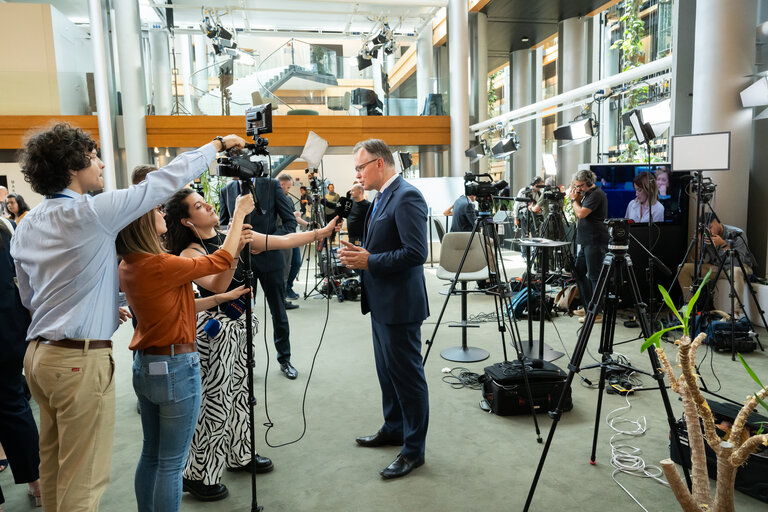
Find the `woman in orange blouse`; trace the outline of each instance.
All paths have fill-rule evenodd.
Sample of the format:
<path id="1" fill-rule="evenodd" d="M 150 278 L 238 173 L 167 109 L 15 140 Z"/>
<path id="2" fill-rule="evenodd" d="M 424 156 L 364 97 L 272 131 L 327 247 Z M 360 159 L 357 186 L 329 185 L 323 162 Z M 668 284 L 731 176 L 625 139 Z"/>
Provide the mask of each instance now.
<path id="1" fill-rule="evenodd" d="M 179 511 L 182 492 L 182 472 L 199 411 L 201 398 L 199 359 L 195 343 L 195 305 L 191 281 L 200 277 L 221 272 L 231 267 L 243 246 L 250 241 L 250 231 L 243 231 L 243 218 L 255 208 L 252 196 L 240 196 L 237 201 L 233 224 L 220 249 L 211 254 L 194 258 L 183 258 L 166 253 L 159 242 L 158 232 L 166 229 L 161 207 L 139 218 L 121 231 L 116 240 L 117 252 L 123 259 L 119 268 L 120 284 L 138 321 L 130 347 L 137 352 L 133 367 L 133 384 L 140 403 L 144 442 L 135 477 L 135 489 L 139 511 Z"/>

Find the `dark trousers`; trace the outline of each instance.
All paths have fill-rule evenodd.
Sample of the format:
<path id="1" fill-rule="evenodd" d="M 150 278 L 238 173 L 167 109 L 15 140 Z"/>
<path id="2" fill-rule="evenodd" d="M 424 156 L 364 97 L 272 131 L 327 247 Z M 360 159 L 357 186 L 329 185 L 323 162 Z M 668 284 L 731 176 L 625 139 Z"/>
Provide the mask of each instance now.
<path id="1" fill-rule="evenodd" d="M 293 252 L 291 253 L 290 268 L 287 279 L 286 286 L 286 292 L 293 290 L 293 285 L 299 273 L 302 262 L 302 258 L 301 249 L 296 247 L 290 250 Z"/>
<path id="2" fill-rule="evenodd" d="M 263 272 L 254 267 L 253 271 L 254 275 L 253 289 L 256 289 L 257 281 L 260 283 L 265 295 L 272 317 L 274 336 L 274 342 L 277 354 L 277 360 L 281 363 L 290 361 L 290 343 L 289 339 L 290 335 L 289 324 L 285 308 L 285 285 L 283 269 L 281 268 L 275 270 Z"/>
<path id="3" fill-rule="evenodd" d="M 582 245 L 576 258 L 575 263 L 575 267 L 576 281 L 585 309 L 590 302 L 593 294 L 596 287 L 604 257 L 607 251 L 607 246 L 603 245 Z"/>
<path id="4" fill-rule="evenodd" d="M 16 484 L 33 482 L 39 478 L 38 468 L 40 463 L 38 430 L 29 403 L 24 395 L 24 391 L 21 360 L 0 365 L 0 432 L 0 441 L 6 453 Z M 2 491 L 0 491 L 0 503 L 2 503 Z"/>
<path id="5" fill-rule="evenodd" d="M 403 435 L 404 443 L 401 453 L 410 459 L 424 457 L 429 413 L 428 390 L 422 363 L 420 334 L 421 322 L 416 323 L 392 325 L 379 323 L 372 317 L 372 331 L 376 368 L 381 389 L 384 420 L 383 432 L 397 436 Z"/>

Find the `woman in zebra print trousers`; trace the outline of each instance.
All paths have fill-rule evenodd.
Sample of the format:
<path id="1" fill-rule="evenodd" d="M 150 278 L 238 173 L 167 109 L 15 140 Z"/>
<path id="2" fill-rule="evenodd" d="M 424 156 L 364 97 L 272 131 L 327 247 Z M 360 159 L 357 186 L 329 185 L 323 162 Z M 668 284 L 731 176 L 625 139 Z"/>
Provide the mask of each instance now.
<path id="1" fill-rule="evenodd" d="M 200 359 L 202 386 L 201 410 L 184 471 L 184 490 L 203 501 L 212 501 L 225 498 L 229 491 L 220 481 L 224 470 L 266 472 L 273 470 L 272 460 L 258 455 L 251 464 L 247 380 L 246 339 L 244 302 L 231 301 L 198 313 L 197 326 L 197 342 Z M 214 208 L 206 203 L 204 198 L 190 189 L 184 189 L 173 195 L 166 205 L 166 221 L 168 225 L 168 244 L 172 253 L 190 258 L 215 252 L 225 237 L 216 230 L 219 220 Z M 209 297 L 245 284 L 244 258 L 241 254 L 237 264 L 227 271 L 195 281 L 202 297 Z M 283 249 L 297 247 L 329 236 L 334 227 L 335 219 L 324 228 L 312 231 L 268 237 L 269 249 Z M 267 244 L 267 236 L 252 231 L 251 252 L 265 251 Z"/>

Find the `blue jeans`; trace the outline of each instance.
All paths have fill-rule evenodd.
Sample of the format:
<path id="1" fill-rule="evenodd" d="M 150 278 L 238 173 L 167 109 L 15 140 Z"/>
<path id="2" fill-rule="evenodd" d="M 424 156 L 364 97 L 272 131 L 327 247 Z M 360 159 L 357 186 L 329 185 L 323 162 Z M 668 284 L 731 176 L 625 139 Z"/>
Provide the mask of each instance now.
<path id="1" fill-rule="evenodd" d="M 582 245 L 576 258 L 574 266 L 575 268 L 576 281 L 584 306 L 585 311 L 590 303 L 597 284 L 605 255 L 607 251 L 607 245 Z"/>
<path id="2" fill-rule="evenodd" d="M 182 496 L 182 471 L 184 467 L 200 409 L 201 397 L 200 359 L 197 352 L 169 356 L 159 355 L 145 355 L 138 351 L 133 366 L 133 386 L 139 401 L 144 438 L 141 456 L 135 473 L 135 490 L 139 512 L 171 512 L 179 510 Z M 150 363 L 167 363 L 167 374 L 150 374 Z"/>

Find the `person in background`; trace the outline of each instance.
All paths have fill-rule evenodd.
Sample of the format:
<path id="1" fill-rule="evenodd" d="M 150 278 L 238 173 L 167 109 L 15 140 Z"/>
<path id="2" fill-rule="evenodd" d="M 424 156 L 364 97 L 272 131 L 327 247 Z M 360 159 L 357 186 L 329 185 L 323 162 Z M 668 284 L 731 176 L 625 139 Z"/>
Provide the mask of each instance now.
<path id="1" fill-rule="evenodd" d="M 96 511 L 109 480 L 111 462 L 115 407 L 114 362 L 111 338 L 119 324 L 117 257 L 114 240 L 123 228 L 153 209 L 165 199 L 206 170 L 218 152 L 235 147 L 244 148 L 246 141 L 237 136 L 218 137 L 201 148 L 183 153 L 163 168 L 150 174 L 142 184 L 91 196 L 88 192 L 104 189 L 103 164 L 98 156 L 96 142 L 84 132 L 65 123 L 59 123 L 30 137 L 20 155 L 22 172 L 34 191 L 46 197 L 42 203 L 31 210 L 17 229 L 11 243 L 21 300 L 32 316 L 27 334 L 28 346 L 23 365 L 30 390 L 39 406 L 40 436 L 40 475 L 43 506 L 47 512 Z M 67 435 L 73 431 L 84 435 Z M 63 374 L 74 378 L 61 379 Z"/>
<path id="2" fill-rule="evenodd" d="M 19 222 L 23 219 L 30 210 L 30 208 L 24 200 L 23 197 L 17 194 L 8 194 L 6 203 L 6 207 L 10 215 L 10 219 L 18 226 Z"/>
<path id="3" fill-rule="evenodd" d="M 27 346 L 26 335 L 30 320 L 29 312 L 23 306 L 14 280 L 15 276 L 14 263 L 10 253 L 12 229 L 6 219 L 0 220 L 0 323 L 2 330 L 0 343 L 0 473 L 10 465 L 15 484 L 27 483 L 27 494 L 34 500 L 37 507 L 41 506 L 41 494 L 39 476 L 39 446 L 38 429 L 29 403 L 24 393 L 23 360 Z M 0 489 L 0 509 L 4 500 L 2 489 Z"/>
<path id="4" fill-rule="evenodd" d="M 371 205 L 371 204 L 365 197 L 365 190 L 363 186 L 358 183 L 353 186 L 350 191 L 350 197 L 354 202 L 347 218 L 347 229 L 349 242 L 357 246 L 362 245 L 366 217 Z"/>
<path id="5" fill-rule="evenodd" d="M 309 215 L 308 210 L 310 201 L 310 197 L 308 191 L 306 187 L 302 185 L 300 188 L 300 192 L 299 205 L 301 216 L 305 221 L 309 221 Z"/>
<path id="6" fill-rule="evenodd" d="M 575 215 L 578 219 L 577 226 L 576 239 L 579 249 L 574 266 L 577 284 L 585 308 L 573 312 L 578 316 L 584 316 L 586 312 L 586 306 L 590 303 L 599 275 L 603 259 L 607 250 L 609 236 L 607 228 L 604 224 L 607 213 L 607 198 L 605 192 L 595 185 L 596 177 L 592 171 L 586 170 L 581 170 L 574 174 L 572 181 L 572 187 L 568 192 Z M 602 315 L 598 313 L 595 319 L 596 323 L 602 322 Z"/>
<path id="7" fill-rule="evenodd" d="M 293 284 L 300 271 L 302 260 L 300 247 L 294 247 L 283 250 L 284 260 L 285 260 L 284 273 L 286 281 L 285 288 L 285 293 L 286 299 L 296 300 L 300 297 L 293 289 Z M 300 216 L 296 214 L 296 205 L 293 200 L 293 197 L 290 193 L 293 183 L 291 176 L 286 173 L 282 173 L 277 177 L 281 188 L 291 203 L 294 204 L 294 214 L 297 224 L 307 225 L 306 221 L 299 222 Z"/>
<path id="8" fill-rule="evenodd" d="M 4 217 L 7 215 L 6 204 L 7 197 L 8 193 L 8 189 L 4 186 L 0 185 L 0 217 Z"/>
<path id="9" fill-rule="evenodd" d="M 447 209 L 444 213 L 445 216 L 452 216 L 453 220 L 451 226 L 450 232 L 469 232 L 473 231 L 478 212 L 475 208 L 474 203 L 477 197 L 473 195 L 468 196 L 460 195 L 452 206 Z"/>
<path id="10" fill-rule="evenodd" d="M 654 222 L 663 222 L 664 218 L 664 207 L 658 200 L 658 191 L 655 181 L 651 181 L 651 173 L 644 171 L 637 174 L 633 181 L 633 186 L 635 191 L 636 197 L 628 203 L 625 217 L 634 222 L 649 222 L 651 216 Z"/>

